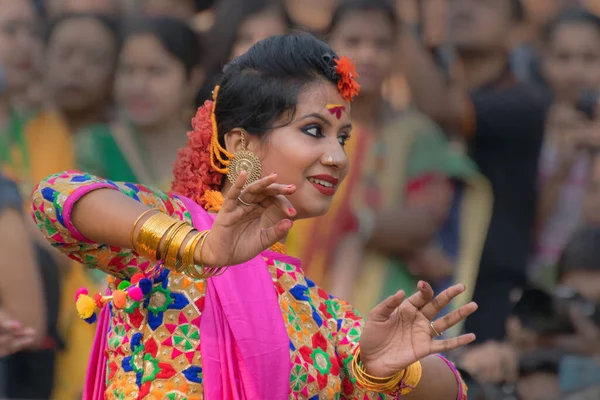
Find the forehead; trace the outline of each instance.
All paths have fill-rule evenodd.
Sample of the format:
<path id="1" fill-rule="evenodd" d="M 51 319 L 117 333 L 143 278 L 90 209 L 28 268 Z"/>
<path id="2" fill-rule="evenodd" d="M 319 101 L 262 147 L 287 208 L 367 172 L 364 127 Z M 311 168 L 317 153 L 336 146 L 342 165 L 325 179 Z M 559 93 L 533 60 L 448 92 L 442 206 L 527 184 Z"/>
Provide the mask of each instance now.
<path id="1" fill-rule="evenodd" d="M 337 119 L 332 117 L 328 111 L 327 105 L 340 105 L 344 107 L 344 111 L 340 120 L 344 123 L 349 123 L 350 119 L 350 103 L 343 98 L 334 84 L 326 81 L 318 81 L 308 85 L 299 93 L 296 110 L 296 119 L 305 115 L 315 113 L 331 118 L 332 121 L 337 121 Z"/>

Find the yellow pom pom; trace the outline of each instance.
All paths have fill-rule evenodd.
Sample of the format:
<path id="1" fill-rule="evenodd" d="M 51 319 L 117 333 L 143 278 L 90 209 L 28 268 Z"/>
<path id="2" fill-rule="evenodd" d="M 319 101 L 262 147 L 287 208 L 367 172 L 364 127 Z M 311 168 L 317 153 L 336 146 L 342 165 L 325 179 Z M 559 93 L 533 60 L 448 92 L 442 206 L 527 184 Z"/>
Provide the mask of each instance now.
<path id="1" fill-rule="evenodd" d="M 76 302 L 76 308 L 80 318 L 85 319 L 89 318 L 95 313 L 96 303 L 94 299 L 88 295 L 81 294 L 78 298 Z"/>

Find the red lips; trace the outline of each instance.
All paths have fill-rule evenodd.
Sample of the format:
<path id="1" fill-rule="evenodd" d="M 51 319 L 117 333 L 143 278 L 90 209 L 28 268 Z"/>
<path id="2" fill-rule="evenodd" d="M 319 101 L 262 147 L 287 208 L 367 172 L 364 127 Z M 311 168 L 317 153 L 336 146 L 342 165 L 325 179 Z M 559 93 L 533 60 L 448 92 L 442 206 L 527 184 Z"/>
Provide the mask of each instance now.
<path id="1" fill-rule="evenodd" d="M 333 186 L 326 186 L 321 184 L 317 182 L 309 181 L 321 194 L 328 196 L 332 196 L 335 194 L 337 185 L 340 180 L 330 175 L 323 174 L 321 175 L 315 175 L 308 178 L 311 179 L 328 183 Z"/>

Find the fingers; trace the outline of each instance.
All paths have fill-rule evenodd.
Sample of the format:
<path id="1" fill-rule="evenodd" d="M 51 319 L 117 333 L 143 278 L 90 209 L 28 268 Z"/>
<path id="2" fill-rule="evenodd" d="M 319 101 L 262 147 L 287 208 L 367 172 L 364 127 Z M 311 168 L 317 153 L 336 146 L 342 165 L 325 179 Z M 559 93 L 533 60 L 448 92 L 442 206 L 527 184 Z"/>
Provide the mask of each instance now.
<path id="1" fill-rule="evenodd" d="M 475 302 L 471 302 L 450 313 L 439 319 L 432 322 L 434 328 L 437 332 L 442 333 L 454 326 L 463 320 L 476 311 L 478 307 Z"/>
<path id="2" fill-rule="evenodd" d="M 433 290 L 429 284 L 423 281 L 419 281 L 418 286 L 418 291 L 416 292 L 407 299 L 409 303 L 413 305 L 415 308 L 420 309 L 424 307 L 433 297 L 434 293 Z"/>
<path id="3" fill-rule="evenodd" d="M 421 311 L 427 319 L 432 320 L 456 297 L 464 292 L 466 288 L 464 284 L 457 284 L 441 292 L 438 296 L 434 297 L 431 301 L 424 306 Z"/>
<path id="4" fill-rule="evenodd" d="M 238 177 L 235 182 L 227 193 L 224 197 L 224 201 L 222 207 L 223 211 L 231 211 L 237 207 L 238 199 L 241 193 L 246 182 L 248 176 L 246 171 L 241 171 Z"/>
<path id="5" fill-rule="evenodd" d="M 293 225 L 292 221 L 288 219 L 282 219 L 274 225 L 266 229 L 260 229 L 261 241 L 262 245 L 265 249 L 270 247 L 276 243 L 280 241 L 286 236 Z"/>
<path id="6" fill-rule="evenodd" d="M 375 321 L 384 321 L 390 318 L 391 314 L 400 306 L 405 299 L 406 295 L 404 291 L 400 290 L 395 294 L 389 297 L 375 307 L 370 313 L 369 318 Z"/>
<path id="7" fill-rule="evenodd" d="M 432 341 L 432 353 L 444 353 L 469 344 L 473 342 L 476 338 L 474 334 L 471 333 L 463 335 L 454 338 L 442 340 L 438 340 Z"/>
<path id="8" fill-rule="evenodd" d="M 296 211 L 289 200 L 285 196 L 279 195 L 268 197 L 260 203 L 266 210 L 263 215 L 263 219 L 271 223 L 267 226 L 261 224 L 261 228 L 267 228 L 279 221 L 285 218 L 291 218 L 296 215 Z"/>

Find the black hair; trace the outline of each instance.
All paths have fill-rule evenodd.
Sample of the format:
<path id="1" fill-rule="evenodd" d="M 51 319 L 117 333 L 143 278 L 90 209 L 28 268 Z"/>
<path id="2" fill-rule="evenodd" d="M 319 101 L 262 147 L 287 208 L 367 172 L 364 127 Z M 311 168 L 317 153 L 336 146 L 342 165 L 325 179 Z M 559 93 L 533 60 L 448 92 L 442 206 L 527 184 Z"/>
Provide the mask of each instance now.
<path id="1" fill-rule="evenodd" d="M 309 34 L 290 34 L 268 38 L 256 44 L 245 54 L 235 59 L 225 66 L 220 82 L 215 114 L 218 125 L 219 138 L 222 144 L 225 134 L 235 128 L 243 128 L 251 134 L 262 135 L 273 129 L 275 123 L 285 117 L 288 123 L 294 118 L 298 96 L 306 85 L 321 80 L 337 85 L 338 77 L 336 73 L 334 59 L 338 57 L 327 44 Z"/>
<path id="2" fill-rule="evenodd" d="M 238 36 L 239 29 L 243 22 L 253 16 L 269 10 L 279 13 L 288 29 L 291 25 L 291 21 L 283 5 L 281 0 L 222 0 L 217 3 L 215 11 L 215 21 L 210 31 L 205 35 L 204 42 L 204 47 L 212 49 L 203 63 L 205 73 L 207 78 L 198 96 L 198 105 L 210 97 L 210 94 L 216 83 L 216 81 L 226 63 L 230 60 L 232 51 Z"/>
<path id="3" fill-rule="evenodd" d="M 116 45 L 117 51 L 120 47 L 121 43 L 120 27 L 117 20 L 107 15 L 96 13 L 67 13 L 62 15 L 51 21 L 47 28 L 45 37 L 46 43 L 50 42 L 55 31 L 63 23 L 71 20 L 80 19 L 90 19 L 99 22 L 111 34 Z"/>
<path id="4" fill-rule="evenodd" d="M 581 270 L 600 271 L 600 227 L 592 226 L 586 226 L 579 229 L 571 236 L 567 245 L 561 256 L 557 266 L 557 276 L 559 282 L 567 272 L 574 270 Z"/>
<path id="5" fill-rule="evenodd" d="M 126 35 L 126 39 L 141 34 L 149 34 L 157 38 L 165 49 L 169 53 L 183 63 L 186 72 L 188 76 L 200 64 L 202 55 L 201 44 L 196 32 L 185 22 L 171 17 L 160 16 L 141 19 L 133 23 Z"/>
<path id="6" fill-rule="evenodd" d="M 374 11 L 383 13 L 389 21 L 395 31 L 398 25 L 398 19 L 395 7 L 391 0 L 343 0 L 338 3 L 333 12 L 329 26 L 327 30 L 327 34 L 330 35 L 338 26 L 347 15 L 356 12 L 372 12 Z"/>
<path id="7" fill-rule="evenodd" d="M 517 22 L 521 22 L 525 20 L 526 18 L 526 13 L 525 8 L 522 2 L 522 0 L 509 0 L 510 4 L 510 10 L 512 19 Z"/>
<path id="8" fill-rule="evenodd" d="M 589 25 L 595 28 L 600 32 L 600 17 L 594 14 L 582 7 L 574 7 L 566 10 L 558 15 L 545 26 L 541 36 L 546 44 L 552 41 L 554 35 L 559 28 L 565 25 L 572 24 L 580 24 Z"/>

